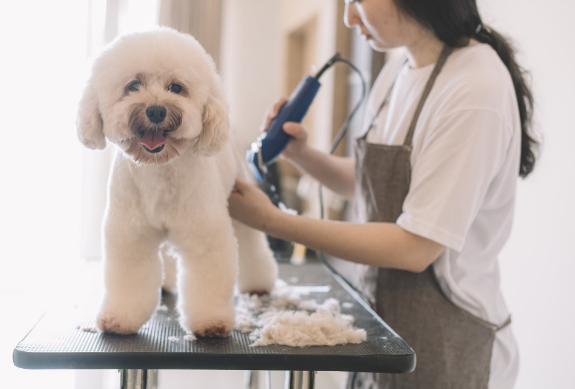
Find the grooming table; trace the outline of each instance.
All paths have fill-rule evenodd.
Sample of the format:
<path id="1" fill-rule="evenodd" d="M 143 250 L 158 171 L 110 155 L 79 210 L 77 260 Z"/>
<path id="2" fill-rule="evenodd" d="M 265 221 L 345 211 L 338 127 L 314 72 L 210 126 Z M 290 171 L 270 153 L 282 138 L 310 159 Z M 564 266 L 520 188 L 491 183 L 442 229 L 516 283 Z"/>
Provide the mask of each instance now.
<path id="1" fill-rule="evenodd" d="M 338 277 L 334 276 L 318 263 L 308 263 L 301 266 L 280 264 L 280 277 L 290 285 L 303 286 L 318 286 L 305 299 L 315 299 L 320 303 L 331 297 L 338 299 L 342 307 L 342 313 L 354 315 L 355 326 L 366 330 L 367 342 L 335 346 L 315 346 L 300 348 L 276 345 L 252 347 L 248 335 L 234 330 L 228 338 L 197 339 L 192 341 L 184 339 L 185 332 L 179 327 L 175 307 L 176 295 L 164 293 L 162 300 L 168 309 L 158 310 L 144 327 L 136 335 L 122 336 L 85 331 L 93 326 L 97 300 L 92 301 L 89 309 L 71 305 L 48 310 L 21 342 L 14 348 L 13 359 L 15 366 L 26 369 L 121 369 L 121 389 L 157 389 L 157 369 L 268 370 L 286 370 L 286 388 L 314 388 L 314 371 L 342 371 L 404 373 L 412 372 L 415 367 L 415 354 L 411 347 L 369 308 L 363 300 Z"/>

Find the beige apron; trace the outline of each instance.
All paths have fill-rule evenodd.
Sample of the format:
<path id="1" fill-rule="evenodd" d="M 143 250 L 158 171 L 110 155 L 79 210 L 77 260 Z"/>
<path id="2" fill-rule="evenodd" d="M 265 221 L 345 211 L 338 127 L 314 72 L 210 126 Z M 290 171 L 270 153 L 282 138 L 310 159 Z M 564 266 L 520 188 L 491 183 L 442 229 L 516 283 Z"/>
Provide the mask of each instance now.
<path id="1" fill-rule="evenodd" d="M 417 365 L 414 372 L 405 374 L 352 373 L 347 386 L 355 388 L 432 389 L 462 389 L 487 388 L 489 378 L 492 348 L 496 332 L 510 323 L 510 318 L 500 327 L 478 318 L 452 303 L 441 291 L 432 266 L 420 273 L 355 264 L 349 274 L 343 274 L 373 307 L 380 316 L 416 351 Z M 412 147 L 412 139 L 419 115 L 434 82 L 453 49 L 446 45 L 428 81 L 417 107 L 403 145 L 384 145 L 367 143 L 366 137 L 379 113 L 391 95 L 391 87 L 366 133 L 356 140 L 354 151 L 356 159 L 356 186 L 355 193 L 357 218 L 361 222 L 395 222 L 402 212 L 402 206 L 409 189 L 411 176 L 410 156 Z"/>

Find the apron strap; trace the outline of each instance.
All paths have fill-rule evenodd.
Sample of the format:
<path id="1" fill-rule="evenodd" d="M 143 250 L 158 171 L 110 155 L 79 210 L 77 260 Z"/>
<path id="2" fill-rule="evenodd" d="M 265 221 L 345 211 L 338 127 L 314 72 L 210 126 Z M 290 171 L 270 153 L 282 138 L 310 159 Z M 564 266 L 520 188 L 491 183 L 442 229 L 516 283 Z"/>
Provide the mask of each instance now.
<path id="1" fill-rule="evenodd" d="M 438 75 L 442 69 L 447 59 L 453 50 L 453 47 L 446 45 L 444 45 L 443 49 L 439 58 L 428 80 L 415 112 L 405 139 L 404 145 L 410 147 L 412 146 L 412 141 L 416 125 L 424 104 L 429 94 Z"/>
<path id="2" fill-rule="evenodd" d="M 497 332 L 506 327 L 510 325 L 512 321 L 511 316 L 511 314 L 506 321 L 502 324 L 496 327 L 495 331 Z"/>

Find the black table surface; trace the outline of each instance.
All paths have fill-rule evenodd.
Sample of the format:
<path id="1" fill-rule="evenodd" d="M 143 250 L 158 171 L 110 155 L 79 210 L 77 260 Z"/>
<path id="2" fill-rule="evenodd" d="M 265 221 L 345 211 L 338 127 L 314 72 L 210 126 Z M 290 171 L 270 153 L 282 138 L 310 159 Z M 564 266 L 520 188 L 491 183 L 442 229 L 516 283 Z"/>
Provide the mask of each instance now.
<path id="1" fill-rule="evenodd" d="M 361 343 L 331 346 L 294 347 L 275 345 L 253 347 L 247 334 L 234 330 L 228 338 L 204 338 L 191 341 L 184 339 L 185 332 L 178 325 L 174 294 L 164 294 L 162 299 L 168 310 L 157 310 L 148 323 L 135 335 L 122 336 L 84 330 L 93 327 L 97 299 L 92 300 L 90 308 L 66 305 L 49 309 L 25 337 L 14 349 L 13 360 L 17 367 L 29 369 L 205 369 L 230 370 L 350 371 L 396 373 L 406 373 L 414 370 L 416 357 L 412 348 L 366 305 L 364 301 L 337 276 L 333 275 L 317 262 L 300 266 L 280 264 L 280 277 L 290 285 L 303 286 L 323 286 L 320 292 L 312 292 L 304 297 L 321 303 L 328 298 L 336 298 L 342 305 L 342 313 L 352 315 L 355 319 L 354 326 L 367 330 L 367 340 Z"/>

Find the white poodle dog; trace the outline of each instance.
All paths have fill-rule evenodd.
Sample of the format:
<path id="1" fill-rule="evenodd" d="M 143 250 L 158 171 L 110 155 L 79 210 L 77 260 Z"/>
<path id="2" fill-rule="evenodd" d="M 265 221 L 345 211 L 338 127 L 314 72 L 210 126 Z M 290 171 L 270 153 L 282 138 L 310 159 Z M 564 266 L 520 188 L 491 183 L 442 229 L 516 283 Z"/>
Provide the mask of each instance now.
<path id="1" fill-rule="evenodd" d="M 79 106 L 77 125 L 80 141 L 90 149 L 104 149 L 107 140 L 118 147 L 108 187 L 108 200 L 104 225 L 104 266 L 105 290 L 97 320 L 99 330 L 120 334 L 135 333 L 153 314 L 160 300 L 162 281 L 162 259 L 167 267 L 171 251 L 178 259 L 178 307 L 181 327 L 198 336 L 228 336 L 234 325 L 233 291 L 236 280 L 241 293 L 270 293 L 277 276 L 277 266 L 263 234 L 231 220 L 226 205 L 236 177 L 245 177 L 244 163 L 230 140 L 228 112 L 223 90 L 212 59 L 193 37 L 168 28 L 160 28 L 153 31 L 126 35 L 113 42 L 96 60 Z M 166 273 L 164 287 L 170 289 L 172 276 Z"/>

